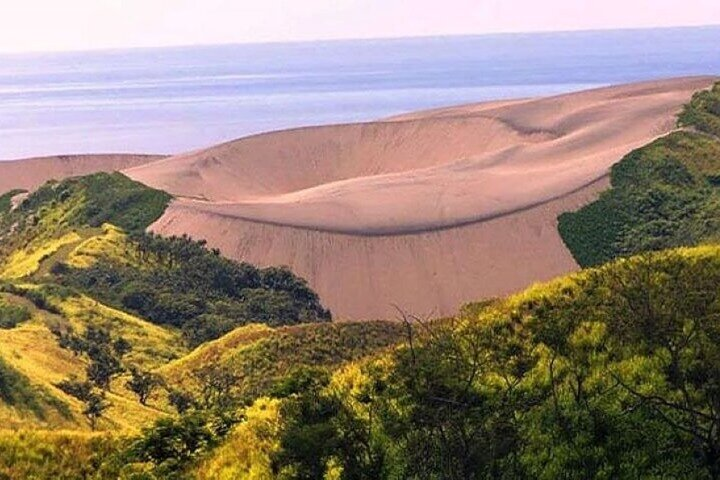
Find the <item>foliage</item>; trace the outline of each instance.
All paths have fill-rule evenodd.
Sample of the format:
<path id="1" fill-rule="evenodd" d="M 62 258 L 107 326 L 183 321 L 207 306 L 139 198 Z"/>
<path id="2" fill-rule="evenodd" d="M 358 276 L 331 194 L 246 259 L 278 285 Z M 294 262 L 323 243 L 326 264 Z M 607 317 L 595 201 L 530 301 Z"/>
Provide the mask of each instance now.
<path id="1" fill-rule="evenodd" d="M 99 227 L 107 222 L 128 231 L 137 231 L 144 230 L 164 212 L 171 198 L 167 193 L 148 187 L 132 180 L 120 173 L 97 173 L 92 175 L 71 178 L 58 182 L 48 182 L 30 195 L 12 214 L 15 220 L 21 219 L 27 222 L 32 215 L 43 215 L 43 209 L 52 208 L 66 210 L 62 221 L 65 226 L 85 227 Z"/>
<path id="2" fill-rule="evenodd" d="M 67 332 L 59 331 L 54 332 L 58 338 L 59 345 L 72 351 L 77 355 L 85 353 L 90 360 L 86 372 L 88 380 L 102 390 L 108 390 L 113 377 L 125 371 L 122 365 L 122 357 L 131 350 L 130 344 L 121 337 L 113 339 L 108 331 L 91 325 L 85 331 L 82 335 L 77 335 L 71 331 Z"/>
<path id="3" fill-rule="evenodd" d="M 238 329 L 220 339 L 202 346 L 184 358 L 170 364 L 162 370 L 169 383 L 185 385 L 186 389 L 197 390 L 202 388 L 193 372 L 201 371 L 211 366 L 223 366 L 238 380 L 233 387 L 234 393 L 241 402 L 249 402 L 256 398 L 269 394 L 279 381 L 293 369 L 304 366 L 325 367 L 334 369 L 348 362 L 359 359 L 395 344 L 403 338 L 404 327 L 396 322 L 358 322 L 354 323 L 327 323 L 302 325 L 273 329 L 252 325 Z"/>
<path id="4" fill-rule="evenodd" d="M 160 377 L 151 372 L 146 372 L 133 367 L 130 369 L 131 377 L 126 383 L 127 388 L 137 395 L 139 401 L 142 405 L 146 405 L 148 400 L 155 390 L 162 385 L 162 381 Z"/>
<path id="5" fill-rule="evenodd" d="M 629 154 L 611 169 L 611 188 L 600 195 L 599 199 L 575 212 L 562 214 L 559 218 L 559 233 L 581 267 L 598 265 L 617 257 L 681 246 L 689 246 L 720 239 L 720 218 L 717 214 L 720 209 L 720 141 L 702 134 L 689 132 L 675 132 Z"/>
<path id="6" fill-rule="evenodd" d="M 143 268 L 111 259 L 96 263 L 87 268 L 66 267 L 55 271 L 60 282 L 86 292 L 104 302 L 134 313 L 158 324 L 181 328 L 189 345 L 194 346 L 219 337 L 236 327 L 252 322 L 261 322 L 273 326 L 330 320 L 330 313 L 323 308 L 316 293 L 309 288 L 305 281 L 295 276 L 288 269 L 275 267 L 260 269 L 246 263 L 238 263 L 220 256 L 218 250 L 208 251 L 204 242 L 196 242 L 187 237 L 164 238 L 150 234 L 138 234 L 128 240 L 139 264 L 152 265 L 152 268 Z"/>
<path id="7" fill-rule="evenodd" d="M 281 422 L 279 408 L 281 401 L 263 397 L 254 402 L 253 405 L 244 410 L 244 420 L 234 428 L 221 445 L 202 461 L 193 472 L 193 478 L 209 480 L 263 480 L 273 478 L 271 457 L 280 449 L 277 439 Z"/>
<path id="8" fill-rule="evenodd" d="M 220 440 L 225 437 L 237 421 L 233 416 L 223 412 L 211 411 L 194 411 L 177 418 L 164 418 L 157 421 L 155 425 L 144 430 L 142 435 L 134 441 L 129 450 L 129 457 L 132 461 L 148 463 L 152 465 L 153 478 L 179 478 L 183 472 L 205 453 L 219 444 Z"/>
<path id="9" fill-rule="evenodd" d="M 121 465 L 108 461 L 122 445 L 124 439 L 107 435 L 69 432 L 23 431 L 0 431 L 0 479 L 5 480 L 28 479 L 79 480 L 77 479 L 100 480 L 120 477 Z"/>
<path id="10" fill-rule="evenodd" d="M 409 479 L 589 479 L 720 478 L 718 417 L 720 357 L 720 247 L 704 247 L 635 257 L 577 275 L 483 307 L 465 310 L 465 316 L 431 323 L 414 323 L 403 346 L 370 360 L 340 369 L 328 382 L 327 374 L 315 369 L 295 369 L 273 390 L 279 398 L 279 423 L 268 432 L 243 430 L 243 438 L 263 438 L 263 450 L 253 452 L 258 471 L 267 471 L 267 459 L 271 459 L 272 478 Z M 212 457 L 205 465 L 233 471 L 222 459 Z M 240 463 L 243 476 L 253 469 Z"/>
<path id="11" fill-rule="evenodd" d="M 0 297 L 0 329 L 8 329 L 16 327 L 17 325 L 30 319 L 31 315 L 29 311 L 26 307 L 19 305 L 14 305 L 4 302 Z"/>
<path id="12" fill-rule="evenodd" d="M 12 198 L 27 191 L 20 189 L 15 189 L 0 195 L 0 216 L 4 215 L 10 211 L 12 207 Z"/>
<path id="13" fill-rule="evenodd" d="M 720 81 L 714 85 L 712 89 L 695 93 L 692 98 L 690 103 L 685 106 L 679 117 L 679 124 L 682 126 L 688 126 L 693 127 L 700 131 L 719 137 L 720 137 Z"/>
<path id="14" fill-rule="evenodd" d="M 110 407 L 110 403 L 106 401 L 105 392 L 101 392 L 91 391 L 85 399 L 84 398 L 85 405 L 82 411 L 83 415 L 87 418 L 92 430 L 96 429 L 98 420 L 103 416 L 106 410 Z"/>

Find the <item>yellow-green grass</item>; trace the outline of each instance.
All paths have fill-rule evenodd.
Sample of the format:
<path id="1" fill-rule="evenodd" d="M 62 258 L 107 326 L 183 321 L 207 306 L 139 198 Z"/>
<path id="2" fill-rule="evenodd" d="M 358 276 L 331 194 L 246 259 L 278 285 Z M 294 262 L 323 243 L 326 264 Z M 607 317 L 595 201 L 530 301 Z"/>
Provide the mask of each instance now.
<path id="1" fill-rule="evenodd" d="M 222 366 L 233 372 L 239 379 L 238 391 L 244 398 L 256 398 L 268 393 L 278 380 L 294 368 L 302 365 L 327 367 L 331 369 L 372 354 L 397 343 L 404 337 L 404 326 L 395 322 L 358 322 L 354 323 L 318 323 L 274 328 L 257 325 L 251 325 L 239 328 L 219 339 L 202 346 L 187 356 L 158 369 L 169 383 L 191 390 L 195 387 L 194 373 L 208 366 Z"/>
<path id="2" fill-rule="evenodd" d="M 214 451 L 194 469 L 192 477 L 200 479 L 213 480 L 264 480 L 274 478 L 272 471 L 271 455 L 280 449 L 278 438 L 278 432 L 281 425 L 280 410 L 280 400 L 262 397 L 255 401 L 253 405 L 244 410 L 245 421 L 234 428 L 222 445 Z"/>
<path id="3" fill-rule="evenodd" d="M 26 300 L 5 294 L 4 298 L 26 305 L 32 312 L 32 319 L 12 329 L 0 330 L 0 357 L 37 387 L 47 392 L 68 407 L 70 415 L 66 416 L 50 408 L 46 409 L 44 418 L 39 418 L 31 412 L 0 403 L 0 429 L 39 428 L 88 430 L 89 426 L 82 415 L 83 403 L 56 387 L 57 383 L 74 376 L 82 380 L 88 363 L 87 359 L 59 346 L 58 340 L 50 330 L 49 325 L 70 324 L 81 330 L 92 324 L 100 326 L 113 325 L 113 332 L 122 332 L 133 345 L 133 351 L 127 357 L 128 363 L 139 365 L 143 368 L 151 368 L 163 362 L 164 356 L 181 354 L 182 348 L 176 334 L 95 302 L 87 297 L 71 298 L 61 301 L 59 305 L 68 319 L 36 308 Z M 126 375 L 114 380 L 106 399 L 112 404 L 98 424 L 100 430 L 134 432 L 151 423 L 167 411 L 167 403 L 164 398 L 152 398 L 148 406 L 142 406 L 135 395 L 126 389 L 124 384 L 127 379 Z"/>
<path id="4" fill-rule="evenodd" d="M 41 263 L 60 250 L 62 247 L 80 242 L 82 238 L 78 233 L 73 231 L 54 239 L 50 239 L 41 243 L 14 251 L 6 260 L 0 271 L 0 278 L 8 280 L 24 278 L 33 274 L 39 270 Z"/>
<path id="5" fill-rule="evenodd" d="M 125 440 L 123 437 L 99 433 L 68 431 L 53 431 L 23 430 L 21 431 L 0 431 L 0 478 L 13 480 L 30 479 L 74 480 L 96 478 L 118 478 L 122 465 L 109 466 L 105 471 L 97 472 L 97 465 L 122 446 Z"/>
<path id="6" fill-rule="evenodd" d="M 126 358 L 127 362 L 148 370 L 156 368 L 187 353 L 179 332 L 173 329 L 162 327 L 122 311 L 103 304 L 85 295 L 69 296 L 64 299 L 54 298 L 53 301 L 70 323 L 74 330 L 82 332 L 89 326 L 105 328 L 115 336 L 121 336 L 130 342 L 132 349 Z"/>

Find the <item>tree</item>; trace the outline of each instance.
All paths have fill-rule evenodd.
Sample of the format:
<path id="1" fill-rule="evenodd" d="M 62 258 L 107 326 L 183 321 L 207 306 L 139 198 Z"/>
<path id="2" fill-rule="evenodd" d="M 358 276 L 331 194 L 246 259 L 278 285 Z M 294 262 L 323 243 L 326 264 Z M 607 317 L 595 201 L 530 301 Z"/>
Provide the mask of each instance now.
<path id="1" fill-rule="evenodd" d="M 203 408 L 207 409 L 214 408 L 225 409 L 231 407 L 236 401 L 236 397 L 233 390 L 239 378 L 227 367 L 212 365 L 208 365 L 194 372 L 194 376 L 200 387 L 200 400 Z"/>
<path id="2" fill-rule="evenodd" d="M 195 405 L 195 400 L 193 396 L 188 392 L 176 389 L 171 389 L 168 393 L 168 399 L 171 405 L 176 409 L 179 414 L 183 414 Z"/>
<path id="3" fill-rule="evenodd" d="M 88 420 L 92 429 L 95 430 L 99 419 L 103 416 L 104 412 L 110 407 L 110 403 L 105 400 L 105 393 L 100 394 L 92 391 L 87 397 L 85 401 L 85 407 L 82 412 L 83 414 Z"/>
<path id="4" fill-rule="evenodd" d="M 125 383 L 126 387 L 137 395 L 139 400 L 142 405 L 146 405 L 149 398 L 155 389 L 157 389 L 162 383 L 160 377 L 150 372 L 142 371 L 134 367 L 130 368 L 131 378 Z"/>
<path id="5" fill-rule="evenodd" d="M 91 356 L 91 361 L 86 370 L 87 378 L 98 387 L 104 390 L 109 390 L 111 382 L 113 378 L 125 370 L 118 359 L 106 350 L 98 350 Z"/>

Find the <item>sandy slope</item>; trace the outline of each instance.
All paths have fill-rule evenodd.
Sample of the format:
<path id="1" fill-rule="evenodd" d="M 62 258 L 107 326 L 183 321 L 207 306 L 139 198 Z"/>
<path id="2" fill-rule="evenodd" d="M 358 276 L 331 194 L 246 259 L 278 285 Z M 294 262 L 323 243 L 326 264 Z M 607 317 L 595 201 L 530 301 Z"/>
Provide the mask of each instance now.
<path id="1" fill-rule="evenodd" d="M 607 185 L 607 169 L 627 152 L 673 129 L 675 113 L 694 91 L 710 86 L 713 78 L 685 78 L 605 88 L 547 98 L 487 103 L 421 112 L 370 123 L 296 129 L 259 135 L 126 170 L 130 177 L 186 198 L 177 200 L 153 228 L 163 234 L 188 233 L 218 247 L 229 256 L 263 265 L 286 264 L 307 278 L 336 316 L 347 318 L 387 317 L 394 315 L 392 303 L 415 313 L 451 314 L 462 302 L 506 293 L 578 268 L 557 235 L 556 215 L 586 203 Z"/>
<path id="2" fill-rule="evenodd" d="M 144 155 L 106 154 L 108 155 L 67 155 L 11 161 L 0 161 L 0 194 L 16 188 L 30 190 L 35 189 L 47 181 L 53 179 L 61 179 L 69 177 L 89 174 L 101 171 L 117 171 L 164 158 L 160 156 Z"/>

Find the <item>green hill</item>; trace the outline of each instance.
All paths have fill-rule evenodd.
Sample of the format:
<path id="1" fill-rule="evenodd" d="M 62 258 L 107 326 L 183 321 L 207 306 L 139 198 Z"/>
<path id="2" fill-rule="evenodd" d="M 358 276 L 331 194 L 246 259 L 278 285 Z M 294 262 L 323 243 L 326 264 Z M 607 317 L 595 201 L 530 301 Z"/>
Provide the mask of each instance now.
<path id="1" fill-rule="evenodd" d="M 47 183 L 16 206 L 0 210 L 0 358 L 5 395 L 0 395 L 0 419 L 8 428 L 92 429 L 134 432 L 173 411 L 168 399 L 169 385 L 157 370 L 202 344 L 250 322 L 272 326 L 294 325 L 306 322 L 328 322 L 330 315 L 304 281 L 285 268 L 259 269 L 251 265 L 232 262 L 188 238 L 159 238 L 143 231 L 161 215 L 172 197 L 144 186 L 120 174 L 101 174 Z M 142 388 L 153 391 L 140 401 Z M 18 193 L 14 191 L 2 197 L 8 199 Z"/>

